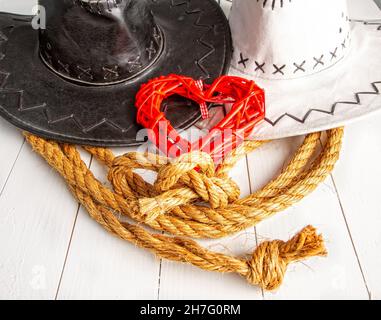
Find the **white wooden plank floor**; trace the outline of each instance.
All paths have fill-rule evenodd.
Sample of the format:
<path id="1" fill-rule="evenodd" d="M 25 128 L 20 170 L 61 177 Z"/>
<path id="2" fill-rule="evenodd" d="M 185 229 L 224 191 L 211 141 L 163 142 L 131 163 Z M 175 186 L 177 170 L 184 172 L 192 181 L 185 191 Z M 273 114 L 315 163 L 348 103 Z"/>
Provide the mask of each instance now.
<path id="1" fill-rule="evenodd" d="M 24 141 L 20 132 L 0 119 L 0 299 L 98 299 L 173 299 L 191 298 L 204 299 L 309 299 L 316 298 L 339 299 L 381 299 L 381 206 L 380 202 L 381 156 L 381 113 L 367 120 L 347 127 L 344 146 L 341 158 L 333 174 L 310 196 L 297 205 L 249 230 L 225 239 L 201 242 L 209 248 L 232 254 L 250 254 L 258 241 L 277 238 L 286 239 L 307 224 L 314 224 L 326 237 L 329 254 L 328 258 L 316 258 L 290 266 L 283 286 L 277 292 L 267 293 L 249 285 L 236 275 L 224 275 L 202 271 L 191 266 L 159 260 L 149 253 L 111 236 L 89 218 L 85 211 L 73 199 L 60 177 L 37 156 Z M 239 163 L 231 174 L 241 187 L 243 197 L 266 183 L 281 169 L 300 142 L 301 138 L 291 138 L 273 142 L 250 155 Z M 26 6 L 32 4 L 30 0 L 17 0 L 18 11 L 29 12 Z M 14 1 L 0 1 L 0 10 L 14 9 L 16 5 Z M 92 170 L 101 176 L 104 172 L 94 161 Z"/>
<path id="2" fill-rule="evenodd" d="M 86 212 L 75 202 L 59 176 L 51 169 L 24 143 L 20 133 L 0 119 L 0 129 L 2 134 L 0 175 L 2 187 L 0 204 L 0 298 L 8 299 L 27 298 L 37 299 L 123 298 L 127 299 L 136 298 L 162 299 L 181 298 L 218 299 L 254 299 L 343 298 L 376 299 L 381 298 L 381 278 L 379 272 L 381 265 L 381 234 L 381 213 L 379 180 L 381 176 L 380 161 L 381 113 L 370 120 L 347 127 L 343 152 L 334 174 L 311 195 L 297 205 L 249 230 L 222 240 L 202 241 L 208 248 L 238 255 L 250 253 L 258 241 L 277 238 L 286 239 L 307 224 L 314 224 L 325 235 L 329 252 L 328 258 L 316 258 L 291 266 L 281 289 L 274 293 L 263 293 L 260 289 L 252 287 L 236 276 L 211 273 L 199 270 L 190 266 L 159 260 L 148 253 L 120 240 L 113 238 L 87 216 Z M 300 142 L 300 138 L 291 138 L 273 142 L 250 155 L 238 164 L 231 174 L 242 188 L 242 194 L 246 195 L 261 186 L 279 171 Z M 104 172 L 94 162 L 91 167 L 98 175 Z"/>

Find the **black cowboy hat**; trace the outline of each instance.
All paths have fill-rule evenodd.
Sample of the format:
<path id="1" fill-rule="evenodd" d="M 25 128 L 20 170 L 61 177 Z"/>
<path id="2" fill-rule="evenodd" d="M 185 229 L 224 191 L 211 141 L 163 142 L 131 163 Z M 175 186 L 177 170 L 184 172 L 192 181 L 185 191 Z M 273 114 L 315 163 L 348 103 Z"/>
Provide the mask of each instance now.
<path id="1" fill-rule="evenodd" d="M 141 84 L 152 78 L 173 73 L 181 74 L 210 81 L 226 72 L 230 62 L 232 48 L 229 27 L 224 14 L 215 0 L 39 0 L 41 19 L 36 22 L 36 17 L 0 13 L 0 115 L 18 127 L 44 137 L 74 143 L 109 146 L 122 146 L 136 144 L 136 133 L 140 128 L 136 123 L 135 96 Z M 178 108 L 179 97 L 162 105 L 169 119 L 176 128 L 187 128 L 200 118 L 199 106 L 189 101 L 185 107 Z M 35 24 L 43 26 L 44 10 L 46 14 L 46 29 L 35 30 Z"/>

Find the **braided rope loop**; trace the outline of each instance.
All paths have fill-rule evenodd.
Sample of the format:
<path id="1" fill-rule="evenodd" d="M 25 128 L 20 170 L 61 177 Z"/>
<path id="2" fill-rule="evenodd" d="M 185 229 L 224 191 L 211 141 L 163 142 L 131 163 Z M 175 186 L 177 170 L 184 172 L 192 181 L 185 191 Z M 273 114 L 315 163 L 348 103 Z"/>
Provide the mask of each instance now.
<path id="1" fill-rule="evenodd" d="M 338 159 L 342 143 L 343 129 L 335 129 L 327 132 L 325 146 L 321 146 L 320 133 L 314 133 L 307 136 L 299 149 L 280 175 L 260 190 L 241 199 L 239 187 L 228 177 L 228 173 L 238 160 L 265 143 L 256 141 L 246 141 L 225 158 L 216 170 L 209 155 L 199 151 L 184 155 L 175 159 L 170 159 L 149 153 L 129 153 L 116 158 L 109 149 L 90 147 L 84 147 L 87 151 L 109 169 L 108 179 L 113 188 L 109 188 L 96 179 L 81 157 L 75 146 L 48 140 L 26 133 L 25 137 L 35 151 L 43 157 L 66 181 L 73 194 L 87 210 L 91 217 L 112 234 L 150 251 L 163 258 L 186 263 L 211 271 L 236 273 L 247 279 L 249 283 L 258 285 L 267 290 L 276 289 L 282 283 L 288 264 L 314 256 L 322 256 L 326 254 L 322 237 L 318 235 L 313 227 L 308 226 L 287 242 L 278 240 L 261 243 L 248 260 L 206 250 L 191 238 L 220 238 L 253 226 L 265 219 L 291 206 L 309 194 L 329 175 Z M 136 168 L 155 172 L 158 176 L 152 185 L 136 172 Z M 124 216 L 135 220 L 136 224 L 127 222 L 119 216 Z M 152 232 L 143 227 L 143 222 L 147 227 L 163 233 Z"/>

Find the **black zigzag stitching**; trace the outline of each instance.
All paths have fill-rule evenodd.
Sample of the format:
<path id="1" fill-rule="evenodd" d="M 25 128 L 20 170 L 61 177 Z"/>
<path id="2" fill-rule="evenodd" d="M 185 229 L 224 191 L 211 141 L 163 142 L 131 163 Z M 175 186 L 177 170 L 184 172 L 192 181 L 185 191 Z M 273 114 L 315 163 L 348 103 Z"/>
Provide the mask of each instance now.
<path id="1" fill-rule="evenodd" d="M 213 26 L 200 23 L 202 16 L 204 12 L 199 9 L 191 9 L 191 5 L 190 0 L 181 0 L 178 2 L 175 0 L 171 0 L 171 7 L 182 6 L 186 6 L 185 12 L 188 14 L 196 14 L 198 15 L 194 25 L 199 27 L 203 27 L 207 29 L 206 31 L 197 41 L 209 50 L 200 58 L 195 62 L 205 76 L 204 79 L 210 79 L 210 74 L 207 69 L 207 68 L 203 63 L 208 57 L 215 53 L 215 49 L 213 45 L 203 39 L 213 30 Z"/>
<path id="2" fill-rule="evenodd" d="M 371 26 L 375 26 L 378 28 L 375 30 L 381 31 L 381 20 L 358 20 L 352 19 L 349 21 L 353 22 L 357 22 L 365 24 L 363 25 Z"/>
<path id="3" fill-rule="evenodd" d="M 377 26 L 377 30 L 380 31 L 381 31 L 381 22 L 364 22 L 365 25 L 373 25 Z"/>
<path id="4" fill-rule="evenodd" d="M 118 130 L 123 133 L 129 130 L 129 128 L 126 129 L 122 128 L 110 120 L 104 118 L 99 122 L 85 128 L 76 117 L 72 114 L 61 118 L 53 119 L 49 116 L 48 106 L 45 104 L 25 108 L 23 105 L 23 90 L 9 89 L 4 89 L 7 80 L 10 75 L 10 73 L 0 70 L 0 75 L 3 75 L 3 79 L 0 88 L 0 93 L 19 93 L 19 110 L 26 112 L 38 109 L 42 109 L 48 123 L 53 124 L 70 120 L 74 122 L 84 133 L 88 133 L 100 126 L 106 124 L 113 128 Z M 381 85 L 381 81 L 371 82 L 373 90 L 372 92 L 359 92 L 355 93 L 355 101 L 339 101 L 334 103 L 330 111 L 318 109 L 310 109 L 303 118 L 299 118 L 289 113 L 285 113 L 274 121 L 272 121 L 265 117 L 265 121 L 275 127 L 283 118 L 288 117 L 300 123 L 304 124 L 312 112 L 319 112 L 325 114 L 334 115 L 337 107 L 340 104 L 357 105 L 361 105 L 361 95 L 379 95 L 380 91 L 376 85 Z M 171 0 L 173 6 L 186 5 L 189 9 L 189 0 L 183 1 L 180 3 L 175 3 L 176 0 Z M 1 37 L 0 45 L 5 43 L 8 39 L 0 30 L 0 39 Z M 199 59 L 199 64 L 202 71 L 202 60 L 207 58 L 212 52 L 209 51 L 206 55 Z M 200 20 L 201 15 L 200 14 L 195 23 L 197 24 Z M 186 13 L 201 13 L 197 10 L 195 12 L 190 11 Z M 366 24 L 376 24 L 372 23 L 362 21 Z M 202 39 L 205 35 L 200 38 L 200 44 Z M 205 43 L 203 45 L 209 48 Z M 378 30 L 381 30 L 381 26 Z"/>
<path id="5" fill-rule="evenodd" d="M 74 114 L 67 115 L 54 119 L 53 119 L 49 113 L 49 109 L 46 103 L 42 103 L 42 104 L 30 107 L 24 107 L 24 90 L 8 89 L 0 88 L 0 93 L 9 94 L 16 94 L 18 97 L 18 112 L 25 112 L 34 111 L 40 109 L 44 115 L 49 125 L 50 124 L 56 124 L 60 122 L 67 121 L 72 121 L 75 125 L 81 129 L 83 133 L 88 133 L 105 124 L 123 133 L 128 132 L 132 125 L 125 129 L 118 125 L 114 122 L 108 119 L 104 118 L 97 123 L 89 126 L 83 126 L 80 121 L 76 118 Z M 9 114 L 9 112 L 0 105 L 0 108 Z"/>
<path id="6" fill-rule="evenodd" d="M 257 0 L 257 2 L 263 1 L 262 2 L 262 4 L 263 8 L 264 8 L 269 5 L 271 5 L 272 10 L 274 10 L 278 2 L 280 8 L 283 8 L 284 2 L 287 1 L 287 0 Z M 291 0 L 288 0 L 290 2 L 291 4 Z"/>
<path id="7" fill-rule="evenodd" d="M 366 92 L 358 92 L 354 94 L 356 100 L 352 101 L 341 101 L 335 102 L 332 106 L 330 111 L 319 109 L 309 109 L 309 111 L 305 114 L 303 118 L 299 118 L 291 114 L 287 113 L 285 113 L 274 121 L 269 120 L 271 119 L 265 118 L 266 123 L 267 122 L 274 127 L 275 126 L 280 122 L 283 118 L 288 117 L 302 124 L 304 124 L 308 118 L 313 112 L 317 112 L 330 115 L 334 115 L 339 104 L 356 105 L 361 105 L 361 100 L 360 96 L 363 95 L 379 95 L 381 92 L 378 88 L 377 85 L 381 85 L 381 81 L 378 81 L 371 83 L 371 85 L 374 91 Z"/>
<path id="8" fill-rule="evenodd" d="M 18 97 L 18 112 L 27 112 L 34 111 L 40 109 L 44 115 L 49 125 L 50 124 L 54 124 L 65 121 L 69 120 L 74 122 L 79 129 L 84 133 L 90 132 L 100 126 L 106 124 L 122 132 L 123 133 L 128 132 L 129 128 L 125 129 L 119 126 L 113 122 L 109 120 L 104 118 L 99 122 L 90 126 L 86 127 L 82 125 L 78 119 L 72 114 L 55 119 L 50 118 L 48 107 L 46 103 L 29 107 L 24 107 L 24 90 L 8 88 L 4 88 L 9 77 L 11 73 L 0 70 L 0 78 L 2 78 L 0 89 L 0 93 L 7 94 L 16 94 Z M 2 45 L 8 41 L 8 37 L 0 30 L 0 45 Z M 5 112 L 10 115 L 10 114 L 4 107 L 0 105 L 0 107 Z"/>

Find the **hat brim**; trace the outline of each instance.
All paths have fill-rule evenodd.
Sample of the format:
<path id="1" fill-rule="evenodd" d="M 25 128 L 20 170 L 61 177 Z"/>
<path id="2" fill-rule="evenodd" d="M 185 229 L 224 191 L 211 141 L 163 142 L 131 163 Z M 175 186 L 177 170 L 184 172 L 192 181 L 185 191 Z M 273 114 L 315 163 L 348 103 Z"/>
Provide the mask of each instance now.
<path id="1" fill-rule="evenodd" d="M 153 66 L 133 80 L 114 85 L 98 87 L 80 85 L 67 81 L 50 70 L 40 58 L 38 43 L 38 31 L 33 29 L 30 22 L 32 17 L 4 13 L 0 13 L 0 115 L 19 128 L 47 138 L 73 143 L 101 146 L 127 146 L 142 143 L 137 138 L 137 134 L 141 127 L 136 124 L 136 109 L 134 105 L 135 96 L 141 84 L 153 78 L 173 73 L 182 74 L 198 79 L 211 80 L 227 72 L 230 62 L 232 49 L 230 30 L 226 17 L 218 4 L 213 0 L 204 0 L 180 1 L 162 0 L 151 3 L 155 19 L 165 38 L 163 53 Z M 201 117 L 199 106 L 191 102 L 181 103 L 182 107 L 178 107 L 178 99 L 174 98 L 163 105 L 163 110 L 175 128 L 184 129 L 194 124 Z"/>
<path id="2" fill-rule="evenodd" d="M 342 126 L 381 110 L 381 23 L 358 21 L 351 21 L 352 39 L 347 56 L 330 68 L 313 75 L 291 80 L 268 80 L 250 77 L 250 74 L 232 67 L 230 73 L 236 75 L 255 79 L 258 84 L 265 89 L 266 97 L 266 119 L 256 127 L 252 135 L 252 139 L 275 139 L 306 134 Z"/>

